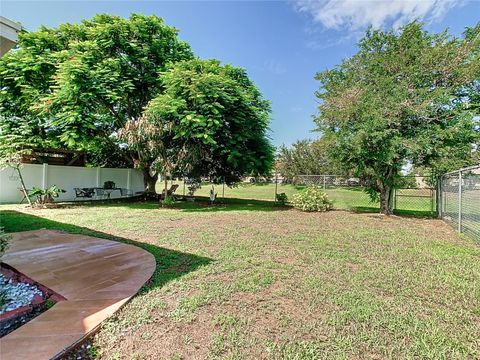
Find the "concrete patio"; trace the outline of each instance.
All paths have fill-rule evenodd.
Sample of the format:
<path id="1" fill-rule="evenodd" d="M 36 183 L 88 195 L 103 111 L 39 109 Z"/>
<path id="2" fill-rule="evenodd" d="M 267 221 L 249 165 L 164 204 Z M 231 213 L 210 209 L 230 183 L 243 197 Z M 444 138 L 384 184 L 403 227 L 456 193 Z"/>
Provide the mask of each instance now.
<path id="1" fill-rule="evenodd" d="M 38 230 L 14 233 L 8 250 L 2 261 L 66 298 L 66 301 L 60 301 L 51 308 L 21 327 L 0 340 L 0 355 L 3 360 L 20 359 L 50 359 L 59 357 L 74 346 L 99 327 L 102 321 L 109 317 L 131 298 L 153 274 L 156 265 L 154 257 L 150 253 L 132 245 L 81 235 L 76 235 L 50 230 Z"/>

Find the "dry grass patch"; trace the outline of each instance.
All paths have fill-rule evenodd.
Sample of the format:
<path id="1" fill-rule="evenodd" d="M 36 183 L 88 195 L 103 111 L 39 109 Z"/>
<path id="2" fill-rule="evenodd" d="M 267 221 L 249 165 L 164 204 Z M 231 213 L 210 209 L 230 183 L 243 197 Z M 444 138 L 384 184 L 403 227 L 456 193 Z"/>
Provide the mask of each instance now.
<path id="1" fill-rule="evenodd" d="M 325 213 L 303 213 L 295 210 L 269 211 L 261 207 L 243 205 L 212 209 L 190 205 L 182 209 L 158 209 L 156 204 L 133 204 L 129 205 L 92 206 L 30 211 L 1 207 L 2 224 L 9 232 L 46 227 L 86 233 L 134 243 L 153 253 L 159 266 L 151 282 L 113 318 L 106 322 L 94 340 L 96 356 L 101 358 L 196 359 L 396 359 L 400 358 L 465 359 L 480 358 L 480 248 L 468 239 L 460 237 L 440 220 L 392 217 L 336 211 Z"/>

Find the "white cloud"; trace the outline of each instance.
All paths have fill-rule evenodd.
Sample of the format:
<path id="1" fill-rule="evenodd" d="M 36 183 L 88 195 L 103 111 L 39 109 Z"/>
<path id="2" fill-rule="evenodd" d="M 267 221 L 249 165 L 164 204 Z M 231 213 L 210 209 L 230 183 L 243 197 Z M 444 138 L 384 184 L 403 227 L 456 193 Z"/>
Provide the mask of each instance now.
<path id="1" fill-rule="evenodd" d="M 267 71 L 273 74 L 277 75 L 281 75 L 287 72 L 287 70 L 282 64 L 277 61 L 273 59 L 268 59 L 270 60 L 265 60 L 263 64 L 262 70 Z"/>
<path id="2" fill-rule="evenodd" d="M 310 14 L 315 22 L 321 23 L 325 28 L 332 29 L 338 29 L 359 30 L 371 25 L 375 28 L 390 26 L 397 28 L 407 23 L 416 19 L 427 21 L 435 21 L 441 19 L 446 12 L 453 7 L 460 4 L 461 0 L 295 0 L 295 6 L 298 11 Z"/>

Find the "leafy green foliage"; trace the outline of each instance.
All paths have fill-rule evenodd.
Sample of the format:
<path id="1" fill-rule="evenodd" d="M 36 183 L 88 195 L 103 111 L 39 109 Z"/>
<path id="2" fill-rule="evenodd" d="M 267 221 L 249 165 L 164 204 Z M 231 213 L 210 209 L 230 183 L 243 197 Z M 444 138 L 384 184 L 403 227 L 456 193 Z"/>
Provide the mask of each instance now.
<path id="1" fill-rule="evenodd" d="M 28 142 L 41 146 L 81 149 L 94 154 L 105 154 L 104 148 L 115 148 L 114 158 L 123 157 L 130 166 L 133 162 L 140 168 L 148 169 L 151 161 L 147 154 L 140 154 L 125 147 L 116 135 L 128 120 L 139 118 L 148 102 L 162 91 L 161 78 L 158 73 L 165 70 L 172 63 L 192 58 L 193 54 L 188 44 L 177 39 L 177 29 L 165 25 L 160 17 L 133 14 L 127 19 L 105 14 L 96 16 L 79 24 L 65 24 L 53 29 L 43 27 L 35 32 L 20 34 L 18 50 L 10 52 L 0 60 L 0 108 L 2 115 L 1 126 L 18 135 L 22 134 L 22 130 L 16 130 L 15 124 L 19 123 L 27 129 Z M 105 163 L 107 157 L 99 156 L 99 161 Z"/>
<path id="2" fill-rule="evenodd" d="M 36 188 L 38 187 L 33 187 L 32 191 L 30 192 L 29 193 L 29 197 L 35 199 L 34 204 L 38 206 L 39 205 L 43 205 L 48 203 L 52 203 L 54 202 L 54 198 L 58 198 L 61 193 L 67 192 L 63 189 L 58 188 L 56 185 L 54 185 L 46 189 Z"/>
<path id="3" fill-rule="evenodd" d="M 276 160 L 276 171 L 280 173 L 286 181 L 291 182 L 296 175 L 312 175 L 331 174 L 340 175 L 344 172 L 340 165 L 336 163 L 334 158 L 330 156 L 329 149 L 332 145 L 324 137 L 314 141 L 306 140 L 299 140 L 290 147 L 282 146 L 279 150 Z"/>
<path id="4" fill-rule="evenodd" d="M 194 196 L 196 191 L 201 188 L 201 181 L 196 179 L 191 179 L 193 180 L 188 181 L 188 187 L 187 185 L 188 192 L 187 194 L 189 198 Z"/>
<path id="5" fill-rule="evenodd" d="M 165 199 L 161 200 L 161 202 L 160 203 L 162 207 L 169 207 L 174 205 L 175 204 L 175 200 L 173 196 L 166 196 Z"/>
<path id="6" fill-rule="evenodd" d="M 0 127 L 2 133 L 17 136 L 16 142 L 24 141 L 25 147 L 63 147 L 87 151 L 91 164 L 106 166 L 135 166 L 143 170 L 149 192 L 153 191 L 157 177 L 155 171 L 170 175 L 178 173 L 212 177 L 222 176 L 231 184 L 247 173 L 269 173 L 273 159 L 273 149 L 266 135 L 270 111 L 269 106 L 243 70 L 232 66 L 220 66 L 218 61 L 203 61 L 195 59 L 189 45 L 177 38 L 177 29 L 165 25 L 160 17 L 132 14 L 129 19 L 103 14 L 77 24 L 65 24 L 53 29 L 43 28 L 35 32 L 21 34 L 18 48 L 0 60 L 0 108 L 1 112 Z"/>
<path id="7" fill-rule="evenodd" d="M 211 179 L 224 179 L 227 184 L 234 184 L 245 174 L 268 174 L 273 163 L 273 149 L 267 137 L 270 109 L 268 102 L 263 99 L 259 91 L 248 78 L 245 70 L 228 65 L 221 66 L 217 60 L 202 60 L 196 59 L 175 64 L 171 69 L 161 74 L 165 91 L 150 102 L 145 111 L 145 117 L 136 123 L 129 122 L 123 134 L 130 147 L 151 153 L 155 159 L 155 164 L 162 174 L 170 175 L 181 174 L 192 178 L 207 177 Z"/>
<path id="8" fill-rule="evenodd" d="M 320 186 L 313 185 L 309 186 L 303 191 L 293 195 L 291 202 L 295 208 L 308 212 L 323 212 L 332 209 L 332 204 L 329 200 L 327 195 Z"/>
<path id="9" fill-rule="evenodd" d="M 286 193 L 283 192 L 281 193 L 276 194 L 276 201 L 279 205 L 284 206 L 288 201 L 288 197 Z"/>
<path id="10" fill-rule="evenodd" d="M 480 64 L 479 56 L 480 26 L 468 30 L 464 39 L 453 39 L 446 33 L 430 34 L 423 30 L 421 24 L 414 22 L 397 31 L 369 30 L 359 44 L 359 52 L 335 68 L 317 74 L 316 78 L 323 85 L 317 95 L 321 102 L 319 115 L 315 121 L 326 138 L 334 144 L 330 152 L 345 166 L 353 170 L 356 176 L 367 180 L 367 191 L 373 196 L 380 195 L 382 213 L 390 214 L 392 209 L 391 194 L 403 166 L 409 163 L 419 166 L 428 166 L 449 157 L 457 157 L 467 162 L 472 160 L 472 144 L 479 143 L 478 120 L 473 109 L 473 95 L 464 96 L 466 89 L 472 89 L 473 93 L 478 93 L 478 79 Z"/>
<path id="11" fill-rule="evenodd" d="M 9 244 L 9 241 L 11 237 L 9 234 L 6 234 L 3 228 L 0 228 L 0 260 L 7 249 Z"/>
<path id="12" fill-rule="evenodd" d="M 116 182 L 110 181 L 105 181 L 103 185 L 103 189 L 114 189 L 116 184 L 114 183 Z"/>

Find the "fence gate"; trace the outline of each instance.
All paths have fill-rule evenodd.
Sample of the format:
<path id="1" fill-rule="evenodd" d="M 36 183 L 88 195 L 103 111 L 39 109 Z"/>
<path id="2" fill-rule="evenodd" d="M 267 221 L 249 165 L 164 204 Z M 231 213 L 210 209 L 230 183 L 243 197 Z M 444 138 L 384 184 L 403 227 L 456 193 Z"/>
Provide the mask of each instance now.
<path id="1" fill-rule="evenodd" d="M 405 176 L 401 178 L 402 183 L 399 188 L 395 190 L 394 199 L 394 209 L 396 212 L 409 214 L 431 216 L 437 214 L 436 200 L 437 196 L 436 192 L 436 188 L 431 185 L 429 181 L 430 177 L 422 176 Z"/>

